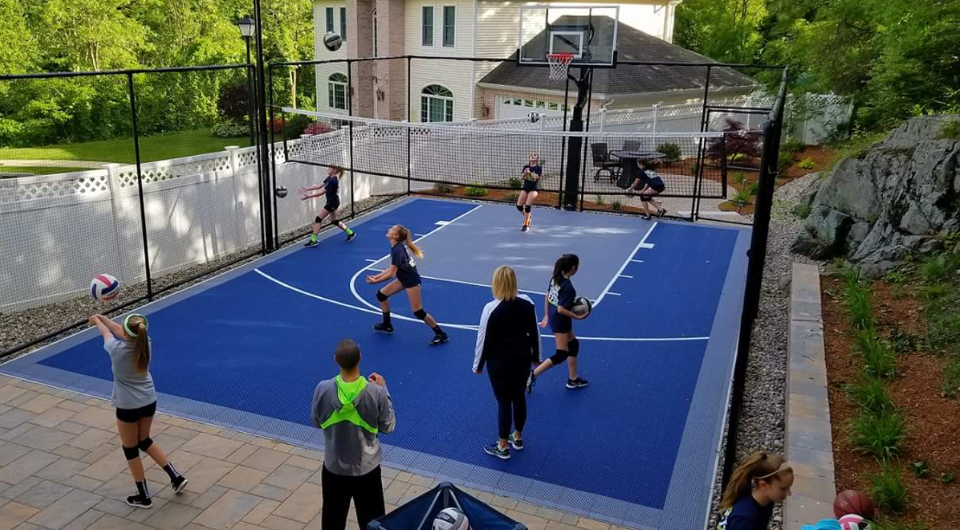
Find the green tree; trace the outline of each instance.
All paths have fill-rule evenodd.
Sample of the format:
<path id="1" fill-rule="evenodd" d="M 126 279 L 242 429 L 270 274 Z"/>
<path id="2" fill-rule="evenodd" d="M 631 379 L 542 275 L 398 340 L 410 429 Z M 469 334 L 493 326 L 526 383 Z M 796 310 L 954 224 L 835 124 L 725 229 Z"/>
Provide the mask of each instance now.
<path id="1" fill-rule="evenodd" d="M 274 60 L 296 61 L 314 59 L 314 33 L 313 4 L 311 0 L 263 0 L 262 7 L 265 55 Z M 298 86 L 301 82 L 299 75 L 300 68 L 286 68 L 289 92 L 289 100 L 294 108 L 298 108 Z M 307 76 L 308 81 L 313 82 L 311 76 Z"/>
<path id="2" fill-rule="evenodd" d="M 767 12 L 764 0 L 686 0 L 677 7 L 674 35 L 674 40 L 677 45 L 696 51 L 721 62 L 750 63 L 755 61 L 763 45 L 761 35 L 758 29 L 765 19 Z"/>
<path id="3" fill-rule="evenodd" d="M 39 52 L 36 40 L 26 21 L 26 5 L 18 0 L 0 0 L 0 43 L 4 43 L 0 47 L 0 73 L 8 74 L 13 73 L 24 73 L 36 69 L 39 56 Z"/>
<path id="4" fill-rule="evenodd" d="M 151 47 L 149 29 L 130 16 L 134 0 L 47 0 L 42 9 L 40 32 L 47 61 L 54 67 L 64 70 L 100 70 L 140 66 L 138 54 Z"/>

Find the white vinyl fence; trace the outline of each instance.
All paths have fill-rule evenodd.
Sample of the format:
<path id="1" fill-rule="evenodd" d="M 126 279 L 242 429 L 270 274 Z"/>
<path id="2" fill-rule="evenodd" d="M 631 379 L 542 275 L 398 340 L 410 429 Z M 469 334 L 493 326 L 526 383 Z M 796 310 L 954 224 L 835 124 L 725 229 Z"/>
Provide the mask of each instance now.
<path id="1" fill-rule="evenodd" d="M 104 169 L 43 176 L 1 179 L 0 189 L 0 312 L 18 311 L 87 293 L 92 276 L 108 272 L 127 284 L 145 281 L 144 256 L 136 166 L 113 164 Z M 256 148 L 228 148 L 223 152 L 142 164 L 142 180 L 151 272 L 154 277 L 211 261 L 261 244 L 260 211 Z M 281 163 L 277 165 L 277 183 L 289 188 L 292 193 L 278 204 L 279 232 L 297 229 L 311 223 L 322 200 L 300 201 L 296 195 L 297 188 L 322 181 L 326 168 Z M 355 197 L 358 201 L 374 195 L 401 191 L 396 179 L 357 175 Z M 349 208 L 351 179 L 342 180 L 342 203 Z M 283 163 L 282 148 L 274 155 Z M 298 148 L 298 142 L 289 142 L 290 148 Z"/>

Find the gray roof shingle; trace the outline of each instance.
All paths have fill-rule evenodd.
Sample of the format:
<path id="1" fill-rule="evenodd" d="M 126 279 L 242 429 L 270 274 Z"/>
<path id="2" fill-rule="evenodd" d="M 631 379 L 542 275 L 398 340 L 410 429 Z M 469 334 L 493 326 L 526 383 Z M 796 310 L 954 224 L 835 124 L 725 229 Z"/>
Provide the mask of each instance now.
<path id="1" fill-rule="evenodd" d="M 593 94 L 633 94 L 698 89 L 703 89 L 706 78 L 706 67 L 666 66 L 633 66 L 620 64 L 614 69 L 594 69 Z M 667 42 L 620 23 L 618 31 L 618 61 L 655 61 L 697 63 L 716 63 L 712 59 Z M 550 80 L 544 67 L 518 66 L 515 52 L 511 57 L 513 61 L 503 62 L 480 80 L 480 84 L 513 86 L 534 89 L 563 91 L 565 82 L 561 80 Z M 753 86 L 759 84 L 756 80 L 731 68 L 711 68 L 710 89 Z M 611 31 L 613 20 L 608 17 L 597 17 L 597 31 Z M 544 38 L 542 33 L 534 39 Z M 556 22 L 563 23 L 563 17 Z"/>

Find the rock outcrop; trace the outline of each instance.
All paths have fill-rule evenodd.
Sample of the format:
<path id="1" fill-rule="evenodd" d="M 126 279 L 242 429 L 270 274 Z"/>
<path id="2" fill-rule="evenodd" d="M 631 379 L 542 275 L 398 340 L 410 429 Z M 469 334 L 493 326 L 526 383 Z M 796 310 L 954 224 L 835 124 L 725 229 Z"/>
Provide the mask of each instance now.
<path id="1" fill-rule="evenodd" d="M 944 236 L 960 230 L 960 140 L 946 136 L 944 125 L 960 119 L 956 115 L 912 118 L 859 156 L 841 160 L 828 177 L 819 182 L 803 198 L 799 209 L 808 213 L 803 231 L 793 245 L 792 250 L 819 259 L 842 257 L 857 265 L 865 276 L 876 277 L 895 267 L 908 255 L 936 250 Z"/>

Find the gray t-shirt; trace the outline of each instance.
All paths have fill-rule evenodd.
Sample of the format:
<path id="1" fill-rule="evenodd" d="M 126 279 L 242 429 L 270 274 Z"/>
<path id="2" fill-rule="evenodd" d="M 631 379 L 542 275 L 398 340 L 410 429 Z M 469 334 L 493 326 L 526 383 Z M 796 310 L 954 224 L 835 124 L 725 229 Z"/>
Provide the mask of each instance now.
<path id="1" fill-rule="evenodd" d="M 143 407 L 156 401 L 156 394 L 152 378 L 148 370 L 143 373 L 138 373 L 136 366 L 136 359 L 135 344 L 113 338 L 105 341 L 104 348 L 111 357 L 114 382 L 111 400 L 113 405 L 118 408 L 131 409 Z M 151 346 L 148 338 L 148 350 Z"/>

